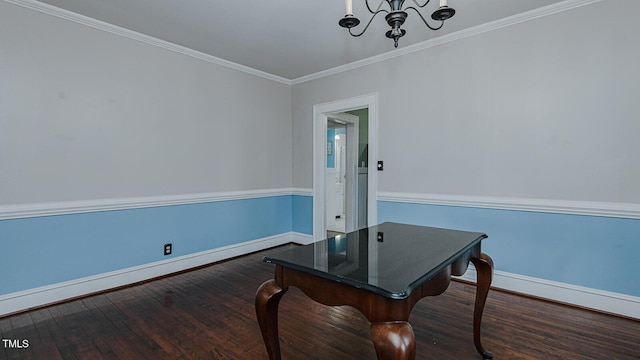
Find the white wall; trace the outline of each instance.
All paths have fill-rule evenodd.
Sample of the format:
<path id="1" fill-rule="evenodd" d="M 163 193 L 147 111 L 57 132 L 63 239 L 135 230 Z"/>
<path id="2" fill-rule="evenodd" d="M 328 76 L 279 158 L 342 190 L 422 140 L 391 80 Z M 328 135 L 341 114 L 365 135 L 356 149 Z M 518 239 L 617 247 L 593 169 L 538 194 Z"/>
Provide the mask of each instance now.
<path id="1" fill-rule="evenodd" d="M 640 2 L 628 0 L 602 2 L 484 33 L 328 77 L 294 85 L 292 110 L 294 139 L 293 166 L 293 187 L 312 187 L 312 105 L 374 92 L 379 92 L 379 158 L 385 161 L 385 171 L 380 174 L 378 191 L 395 192 L 636 203 L 640 203 L 640 138 L 640 106 L 638 102 L 640 91 L 640 49 L 637 45 L 637 35 L 640 31 Z"/>
<path id="2" fill-rule="evenodd" d="M 291 86 L 244 73 L 225 67 L 0 1 L 0 205 L 198 193 L 291 187 Z"/>

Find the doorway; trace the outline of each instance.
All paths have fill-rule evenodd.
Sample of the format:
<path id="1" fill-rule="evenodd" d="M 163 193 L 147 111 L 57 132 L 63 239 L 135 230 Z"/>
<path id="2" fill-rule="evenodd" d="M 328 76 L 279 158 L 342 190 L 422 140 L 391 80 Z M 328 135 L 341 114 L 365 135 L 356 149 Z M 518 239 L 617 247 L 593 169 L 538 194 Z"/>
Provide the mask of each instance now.
<path id="1" fill-rule="evenodd" d="M 358 116 L 346 113 L 328 114 L 327 119 L 327 158 L 325 172 L 325 201 L 327 237 L 334 237 L 359 228 L 357 221 L 359 208 L 358 187 L 358 153 L 360 120 Z"/>
<path id="2" fill-rule="evenodd" d="M 377 161 L 377 94 L 363 96 L 314 106 L 313 181 L 313 234 L 315 242 L 326 238 L 328 229 L 343 229 L 337 227 L 344 216 L 344 231 L 349 232 L 360 228 L 377 224 L 377 214 L 376 197 L 377 181 L 376 166 L 369 166 Z M 359 109 L 366 112 L 368 118 L 365 136 L 369 140 L 366 149 L 366 156 L 362 157 L 362 150 L 359 146 L 359 118 L 353 113 Z M 336 166 L 336 139 L 339 147 L 337 151 L 339 154 L 338 165 L 344 164 L 345 168 L 342 174 Z M 333 165 L 333 173 L 327 171 L 329 165 Z M 334 163 L 330 164 L 330 151 L 332 153 Z M 341 139 L 341 131 L 346 134 L 346 139 Z M 329 129 L 342 129 L 332 133 Z M 344 206 L 340 210 L 340 200 Z M 340 138 L 335 138 L 336 132 Z"/>

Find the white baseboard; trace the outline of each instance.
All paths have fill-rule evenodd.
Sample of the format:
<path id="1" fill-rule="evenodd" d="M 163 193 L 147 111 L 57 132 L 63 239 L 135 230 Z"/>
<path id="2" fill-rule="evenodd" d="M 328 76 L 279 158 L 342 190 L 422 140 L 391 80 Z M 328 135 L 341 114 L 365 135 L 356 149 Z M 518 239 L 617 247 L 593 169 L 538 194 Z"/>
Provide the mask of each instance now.
<path id="1" fill-rule="evenodd" d="M 300 233 L 294 233 L 296 232 L 292 233 L 292 241 L 290 242 L 296 243 L 302 245 L 306 245 L 314 242 L 313 236 L 311 235 Z"/>
<path id="2" fill-rule="evenodd" d="M 293 242 L 304 245 L 313 242 L 313 236 L 295 232 L 282 234 L 161 261 L 70 281 L 0 296 L 0 316 L 28 309 L 143 281 L 238 256 Z M 640 319 L 640 297 L 631 296 L 530 277 L 495 270 L 492 286 L 497 288 L 615 314 L 637 319 Z M 471 264 L 468 271 L 460 279 L 476 282 L 476 272 Z"/>
<path id="3" fill-rule="evenodd" d="M 631 318 L 640 319 L 640 297 L 636 297 L 558 282 L 536 278 L 500 271 L 495 271 L 492 283 L 492 287 L 506 290 L 550 300 L 619 315 Z M 459 278 L 476 283 L 476 271 L 471 263 L 468 271 Z"/>
<path id="4" fill-rule="evenodd" d="M 187 255 L 111 272 L 27 290 L 0 296 L 0 316 L 17 312 L 44 305 L 58 302 L 147 280 L 234 257 L 293 242 L 304 244 L 309 243 L 313 238 L 309 235 L 291 232 L 282 234 Z"/>

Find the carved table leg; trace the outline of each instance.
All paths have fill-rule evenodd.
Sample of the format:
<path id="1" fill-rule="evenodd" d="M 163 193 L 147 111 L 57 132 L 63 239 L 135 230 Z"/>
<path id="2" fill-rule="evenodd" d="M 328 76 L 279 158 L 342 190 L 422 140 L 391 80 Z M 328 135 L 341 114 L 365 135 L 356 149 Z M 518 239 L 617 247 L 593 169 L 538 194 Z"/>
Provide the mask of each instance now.
<path id="1" fill-rule="evenodd" d="M 414 332 L 411 326 L 408 322 L 400 321 L 395 322 L 387 322 L 371 324 L 371 334 L 378 359 L 383 360 L 397 359 L 408 360 L 414 360 L 416 356 L 416 349 Z"/>
<path id="2" fill-rule="evenodd" d="M 489 289 L 492 281 L 493 271 L 493 261 L 489 256 L 483 253 L 479 258 L 473 258 L 471 259 L 477 271 L 477 284 L 473 323 L 474 343 L 477 350 L 483 357 L 485 359 L 492 359 L 494 354 L 484 349 L 481 343 L 481 320 Z"/>
<path id="3" fill-rule="evenodd" d="M 255 306 L 257 318 L 261 329 L 263 338 L 270 360 L 277 360 L 281 359 L 278 330 L 278 306 L 281 298 L 288 289 L 282 289 L 276 284 L 274 280 L 270 280 L 263 283 L 256 292 Z"/>

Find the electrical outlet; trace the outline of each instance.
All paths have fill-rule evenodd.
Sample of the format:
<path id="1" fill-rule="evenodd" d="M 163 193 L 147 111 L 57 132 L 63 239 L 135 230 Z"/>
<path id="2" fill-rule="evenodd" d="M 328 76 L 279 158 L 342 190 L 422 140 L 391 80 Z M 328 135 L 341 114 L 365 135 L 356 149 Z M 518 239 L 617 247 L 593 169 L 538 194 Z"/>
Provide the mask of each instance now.
<path id="1" fill-rule="evenodd" d="M 171 255 L 172 253 L 172 244 L 170 243 L 164 245 L 164 255 Z"/>

